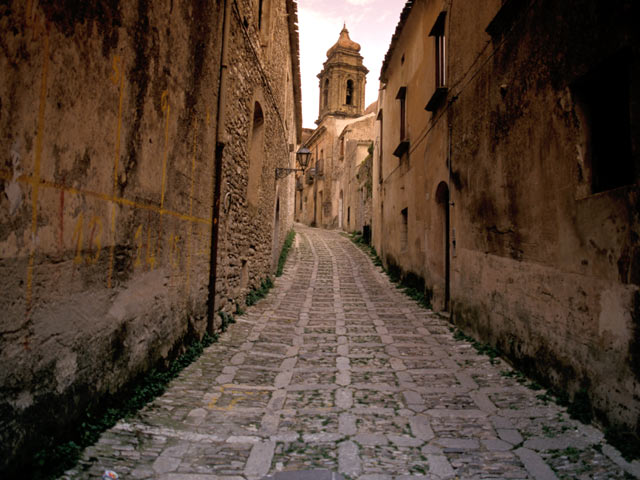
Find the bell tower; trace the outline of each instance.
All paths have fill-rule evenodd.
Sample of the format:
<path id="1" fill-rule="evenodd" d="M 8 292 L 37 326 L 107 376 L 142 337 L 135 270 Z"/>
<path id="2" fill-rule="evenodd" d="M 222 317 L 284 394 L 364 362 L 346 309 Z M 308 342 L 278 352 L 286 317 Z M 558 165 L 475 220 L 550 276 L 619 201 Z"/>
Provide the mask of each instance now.
<path id="1" fill-rule="evenodd" d="M 349 118 L 363 116 L 364 110 L 366 77 L 368 70 L 363 64 L 363 58 L 360 54 L 360 45 L 350 39 L 346 24 L 341 32 L 338 40 L 327 52 L 327 59 L 323 65 L 323 69 L 318 75 L 320 92 L 319 117 L 315 124 L 320 124 L 325 117 L 330 115 Z"/>

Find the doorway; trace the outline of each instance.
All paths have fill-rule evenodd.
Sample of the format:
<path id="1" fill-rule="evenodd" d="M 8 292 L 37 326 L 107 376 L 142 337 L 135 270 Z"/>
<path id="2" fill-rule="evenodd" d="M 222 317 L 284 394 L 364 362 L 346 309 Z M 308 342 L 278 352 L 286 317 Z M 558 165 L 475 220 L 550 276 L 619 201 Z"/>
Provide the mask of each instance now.
<path id="1" fill-rule="evenodd" d="M 442 181 L 437 188 L 435 198 L 439 206 L 440 216 L 440 224 L 443 231 L 442 239 L 443 245 L 442 251 L 444 255 L 443 263 L 444 269 L 443 273 L 444 283 L 444 294 L 443 311 L 450 311 L 450 198 L 448 185 Z"/>

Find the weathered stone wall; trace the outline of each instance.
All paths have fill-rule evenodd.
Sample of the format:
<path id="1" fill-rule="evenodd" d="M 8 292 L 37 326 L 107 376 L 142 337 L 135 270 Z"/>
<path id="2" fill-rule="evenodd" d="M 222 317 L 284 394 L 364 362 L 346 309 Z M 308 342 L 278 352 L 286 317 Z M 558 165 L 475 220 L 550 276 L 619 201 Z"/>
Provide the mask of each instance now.
<path id="1" fill-rule="evenodd" d="M 640 379 L 638 366 L 640 281 L 640 206 L 638 202 L 640 178 L 638 76 L 640 72 L 638 31 L 630 22 L 638 6 L 623 0 L 605 5 L 595 1 L 486 2 L 472 10 L 463 2 L 430 1 L 408 5 L 383 67 L 378 149 L 382 154 L 374 168 L 375 223 L 374 244 L 387 266 L 423 277 L 436 309 L 447 309 L 447 292 L 454 321 L 478 338 L 500 348 L 518 366 L 547 385 L 580 400 L 599 419 L 640 433 Z M 447 40 L 447 97 L 426 116 L 423 109 L 435 91 L 435 39 L 426 35 L 446 8 L 444 30 Z M 600 124 L 586 121 L 590 113 L 582 98 L 585 78 L 597 71 L 606 73 L 588 100 L 599 116 L 611 102 L 621 106 Z M 393 153 L 399 143 L 400 112 L 397 91 L 406 86 L 408 156 L 396 157 Z M 607 147 L 595 153 L 593 128 L 604 128 Z M 596 189 L 595 179 L 617 180 L 612 187 Z M 606 131 L 606 123 L 620 126 Z M 629 116 L 628 133 L 623 119 Z"/>
<path id="2" fill-rule="evenodd" d="M 507 353 L 520 367 L 558 389 L 573 394 L 580 390 L 587 394 L 594 412 L 603 420 L 626 425 L 640 433 L 640 377 L 638 367 L 640 277 L 639 158 L 637 139 L 640 130 L 637 82 L 640 71 L 638 34 L 630 19 L 631 2 L 620 1 L 606 6 L 592 1 L 559 2 L 544 1 L 520 12 L 503 37 L 494 41 L 486 67 L 480 70 L 476 80 L 463 89 L 453 109 L 452 168 L 455 224 L 458 248 L 453 264 L 452 291 L 454 320 Z M 611 76 L 616 89 L 631 88 L 630 108 L 632 160 L 637 170 L 618 188 L 594 192 L 589 182 L 595 171 L 585 159 L 584 129 L 574 85 L 585 75 L 622 50 L 628 54 L 629 76 Z M 471 15 L 461 5 L 452 12 L 451 51 L 469 52 L 480 51 L 486 40 L 455 33 L 483 30 L 497 10 Z M 610 157 L 607 169 L 618 169 L 616 159 Z M 603 85 L 602 96 L 609 95 Z"/>
<path id="3" fill-rule="evenodd" d="M 19 453 L 37 447 L 42 437 L 59 435 L 70 424 L 152 366 L 173 357 L 190 338 L 200 337 L 207 327 L 215 173 L 214 166 L 223 2 L 186 1 L 154 3 L 147 0 L 87 2 L 31 0 L 0 5 L 0 116 L 2 156 L 0 163 L 0 275 L 2 286 L 0 333 L 0 415 L 2 419 L 0 471 Z M 292 178 L 275 183 L 275 166 L 291 166 L 297 126 L 288 16 L 295 2 L 273 1 L 267 46 L 261 46 L 250 0 L 229 3 L 229 89 L 221 97 L 228 106 L 223 136 L 222 200 L 219 240 L 216 309 L 229 309 L 243 298 L 241 260 L 247 259 L 247 289 L 269 274 L 292 218 Z M 254 101 L 262 102 L 265 137 L 259 204 L 253 212 L 246 205 L 248 131 L 251 127 Z M 279 197 L 279 222 L 273 235 Z"/>
<path id="4" fill-rule="evenodd" d="M 270 2 L 271 9 L 262 26 L 270 33 L 261 36 L 257 30 L 251 2 L 235 4 L 232 9 L 229 82 L 229 97 L 237 100 L 227 103 L 227 128 L 229 139 L 224 152 L 222 202 L 224 211 L 221 215 L 218 281 L 216 291 L 218 308 L 234 310 L 233 303 L 241 302 L 248 290 L 258 287 L 263 279 L 272 274 L 277 266 L 277 259 L 288 230 L 292 228 L 293 194 L 294 176 L 290 175 L 276 182 L 275 167 L 293 167 L 295 159 L 295 113 L 292 82 L 290 47 L 287 34 L 287 14 L 285 2 Z M 260 104 L 265 117 L 259 187 L 259 203 L 251 206 L 247 201 L 249 155 L 255 103 Z M 280 209 L 276 226 L 276 208 Z M 249 27 L 243 26 L 246 17 Z"/>

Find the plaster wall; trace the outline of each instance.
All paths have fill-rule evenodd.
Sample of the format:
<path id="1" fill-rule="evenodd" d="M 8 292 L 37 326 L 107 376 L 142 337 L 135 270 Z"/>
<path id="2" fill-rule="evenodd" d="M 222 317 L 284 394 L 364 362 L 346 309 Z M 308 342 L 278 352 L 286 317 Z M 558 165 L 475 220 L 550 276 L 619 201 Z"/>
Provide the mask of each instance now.
<path id="1" fill-rule="evenodd" d="M 639 423 L 638 326 L 640 294 L 638 264 L 640 230 L 638 77 L 640 73 L 637 32 L 630 19 L 636 6 L 625 0 L 609 5 L 586 0 L 571 2 L 523 2 L 512 17 L 504 15 L 503 2 L 491 1 L 471 10 L 464 2 L 451 2 L 447 5 L 445 32 L 447 39 L 447 98 L 432 114 L 422 110 L 435 88 L 435 55 L 433 38 L 425 36 L 445 6 L 442 2 L 415 2 L 408 17 L 404 18 L 382 77 L 377 147 L 381 155 L 374 164 L 374 244 L 387 266 L 421 276 L 437 310 L 446 307 L 446 260 L 450 262 L 450 291 L 452 319 L 466 331 L 504 351 L 517 366 L 557 390 L 588 399 L 586 408 L 605 424 L 621 425 L 638 433 Z M 619 145 L 612 145 L 609 159 L 604 153 L 597 172 L 589 145 L 591 132 L 577 87 L 588 74 L 611 64 L 612 59 L 626 64 L 608 70 L 617 91 L 628 89 L 629 136 L 630 158 L 619 160 Z M 392 154 L 399 143 L 399 101 L 395 97 L 401 86 L 406 86 L 408 156 L 399 159 Z M 594 190 L 593 177 L 610 174 L 622 165 L 631 172 L 613 188 Z M 445 227 L 445 205 L 451 217 L 447 240 Z M 406 208 L 408 215 L 404 233 L 402 211 Z M 449 205 L 444 201 L 443 184 L 447 186 Z M 600 92 L 615 102 L 618 94 Z M 609 122 L 622 122 L 621 117 L 611 116 Z"/>
<path id="2" fill-rule="evenodd" d="M 463 86 L 462 73 L 470 63 L 469 52 L 476 50 L 489 61 L 472 82 L 462 87 L 452 110 L 452 168 L 457 257 L 452 260 L 452 310 L 456 322 L 503 350 L 518 366 L 557 389 L 572 394 L 580 390 L 587 394 L 592 412 L 603 422 L 628 426 L 637 431 L 640 410 L 637 354 L 638 336 L 638 303 L 640 299 L 638 189 L 638 68 L 637 34 L 628 19 L 631 2 L 619 2 L 606 8 L 596 2 L 584 1 L 566 5 L 548 1 L 521 12 L 512 31 L 499 46 L 494 40 L 487 55 L 482 34 L 451 35 L 451 51 L 462 51 L 460 64 L 452 65 L 452 80 Z M 594 192 L 591 185 L 593 171 L 585 161 L 584 128 L 574 86 L 581 77 L 621 50 L 628 51 L 629 77 L 616 78 L 620 88 L 630 88 L 631 154 L 636 173 L 618 188 Z M 482 32 L 498 8 L 468 14 L 462 6 L 453 7 L 451 31 Z M 617 168 L 611 158 L 610 168 Z"/>
<path id="3" fill-rule="evenodd" d="M 435 296 L 434 301 L 435 308 L 442 308 L 444 301 L 444 226 L 436 199 L 436 190 L 441 182 L 448 183 L 447 153 L 448 149 L 447 123 L 442 110 L 431 113 L 424 109 L 435 89 L 435 49 L 432 38 L 424 34 L 431 30 L 445 4 L 441 1 L 424 1 L 415 3 L 396 42 L 386 70 L 382 75 L 379 103 L 378 128 L 381 135 L 377 140 L 378 160 L 373 177 L 374 201 L 374 225 L 383 225 L 383 229 L 375 228 L 373 242 L 386 267 L 399 270 L 400 275 L 412 274 L 427 281 Z M 401 101 L 397 97 L 401 88 L 405 88 L 405 138 L 401 139 Z M 400 157 L 393 153 L 403 139 L 409 142 L 409 150 Z M 406 208 L 406 221 L 403 213 Z"/>

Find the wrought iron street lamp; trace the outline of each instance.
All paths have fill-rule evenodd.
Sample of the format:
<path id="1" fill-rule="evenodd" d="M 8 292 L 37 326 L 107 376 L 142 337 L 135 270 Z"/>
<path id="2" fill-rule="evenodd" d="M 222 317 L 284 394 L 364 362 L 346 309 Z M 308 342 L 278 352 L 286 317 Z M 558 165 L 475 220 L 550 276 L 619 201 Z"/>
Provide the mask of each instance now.
<path id="1" fill-rule="evenodd" d="M 305 147 L 301 147 L 296 153 L 297 161 L 302 168 L 298 169 L 293 168 L 276 168 L 276 179 L 281 179 L 285 177 L 290 173 L 299 171 L 304 173 L 305 170 L 309 163 L 309 159 L 311 155 L 311 151 Z"/>

